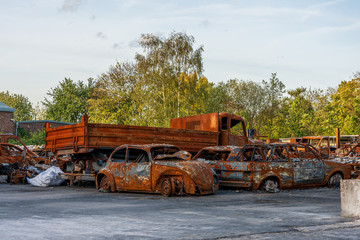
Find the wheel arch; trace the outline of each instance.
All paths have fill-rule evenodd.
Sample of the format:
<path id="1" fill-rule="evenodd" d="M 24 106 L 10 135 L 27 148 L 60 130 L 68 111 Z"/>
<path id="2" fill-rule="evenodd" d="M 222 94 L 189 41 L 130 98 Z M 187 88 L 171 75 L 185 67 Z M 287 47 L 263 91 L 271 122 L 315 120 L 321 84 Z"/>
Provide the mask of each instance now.
<path id="1" fill-rule="evenodd" d="M 115 181 L 113 177 L 109 172 L 105 171 L 100 171 L 96 176 L 95 183 L 96 181 L 96 188 L 99 189 L 101 179 L 106 176 L 109 179 L 111 187 L 111 191 L 114 192 L 116 191 Z"/>
<path id="2" fill-rule="evenodd" d="M 274 175 L 270 175 L 265 177 L 264 177 L 256 189 L 256 190 L 260 190 L 263 186 L 266 181 L 272 179 L 270 180 L 275 180 L 278 184 L 278 185 L 281 190 L 282 185 L 281 187 L 281 183 L 279 177 L 278 177 Z"/>

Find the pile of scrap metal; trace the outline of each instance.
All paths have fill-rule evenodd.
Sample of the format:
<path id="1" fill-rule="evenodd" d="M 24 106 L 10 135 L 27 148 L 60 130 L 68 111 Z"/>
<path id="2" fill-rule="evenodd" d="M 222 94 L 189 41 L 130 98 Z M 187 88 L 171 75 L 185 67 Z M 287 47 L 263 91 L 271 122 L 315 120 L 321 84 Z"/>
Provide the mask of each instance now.
<path id="1" fill-rule="evenodd" d="M 355 178 L 360 178 L 360 142 L 355 142 L 357 143 L 351 143 L 345 144 L 340 148 L 336 151 L 336 153 L 331 156 L 328 160 L 331 161 L 347 164 L 351 166 L 352 168 L 352 177 Z"/>
<path id="2" fill-rule="evenodd" d="M 40 156 L 30 150 L 26 146 L 17 136 L 9 134 L 2 134 L 0 137 L 0 175 L 7 175 L 7 182 L 12 183 L 26 183 L 26 177 L 33 177 L 49 167 L 49 159 L 45 157 Z M 16 142 L 21 145 L 19 146 L 8 142 L 12 140 Z"/>
<path id="3" fill-rule="evenodd" d="M 105 167 L 107 160 L 113 149 L 110 150 L 106 149 L 96 149 L 96 150 L 86 153 L 73 154 L 57 155 L 53 162 L 53 165 L 57 165 L 63 172 L 62 175 L 65 179 L 69 180 L 69 184 L 72 185 L 75 183 L 79 183 L 82 181 L 94 181 L 97 173 L 103 168 Z"/>

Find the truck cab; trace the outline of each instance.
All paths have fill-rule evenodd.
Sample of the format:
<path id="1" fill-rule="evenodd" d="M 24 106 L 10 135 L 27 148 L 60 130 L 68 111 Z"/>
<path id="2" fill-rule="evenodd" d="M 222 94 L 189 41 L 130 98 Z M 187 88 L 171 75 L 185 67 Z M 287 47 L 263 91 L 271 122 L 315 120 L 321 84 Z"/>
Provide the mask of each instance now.
<path id="1" fill-rule="evenodd" d="M 193 130 L 219 132 L 218 145 L 222 146 L 227 145 L 231 145 L 240 146 L 244 145 L 248 143 L 248 137 L 247 137 L 245 121 L 241 117 L 234 114 L 222 112 L 217 112 L 215 113 L 211 113 L 193 116 L 177 118 L 171 119 L 170 123 L 170 127 L 175 129 Z"/>

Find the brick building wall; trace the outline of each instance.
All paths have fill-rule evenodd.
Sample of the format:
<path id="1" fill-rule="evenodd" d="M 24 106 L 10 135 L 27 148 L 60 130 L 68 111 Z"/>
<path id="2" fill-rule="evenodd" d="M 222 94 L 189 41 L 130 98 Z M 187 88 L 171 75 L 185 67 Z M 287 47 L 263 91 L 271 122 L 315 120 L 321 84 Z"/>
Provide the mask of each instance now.
<path id="1" fill-rule="evenodd" d="M 15 133 L 15 125 L 13 121 L 10 120 L 13 119 L 14 119 L 14 113 L 12 112 L 0 112 L 0 132 L 3 133 Z"/>

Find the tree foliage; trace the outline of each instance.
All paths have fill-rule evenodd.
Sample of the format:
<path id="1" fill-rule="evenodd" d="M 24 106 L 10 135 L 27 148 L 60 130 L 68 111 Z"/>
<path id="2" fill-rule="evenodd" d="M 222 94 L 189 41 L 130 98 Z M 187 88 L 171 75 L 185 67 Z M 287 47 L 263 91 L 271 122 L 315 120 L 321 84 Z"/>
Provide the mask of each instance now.
<path id="1" fill-rule="evenodd" d="M 341 128 L 344 134 L 359 134 L 360 130 L 360 75 L 357 73 L 351 81 L 342 81 L 339 85 L 336 93 L 331 96 L 331 105 L 332 115 L 336 126 Z"/>
<path id="2" fill-rule="evenodd" d="M 49 98 L 45 98 L 42 103 L 45 108 L 45 117 L 47 120 L 51 120 L 69 122 L 79 122 L 84 114 L 88 113 L 88 109 L 87 102 L 94 88 L 94 82 L 92 78 L 88 79 L 87 84 L 81 81 L 75 82 L 69 78 L 66 78 L 62 81 L 60 81 L 59 85 L 47 92 Z"/>
<path id="3" fill-rule="evenodd" d="M 166 116 L 173 116 L 174 112 L 178 118 L 185 114 L 184 110 L 186 106 L 186 99 L 183 95 L 191 91 L 192 84 L 188 84 L 190 79 L 195 86 L 201 79 L 203 68 L 202 56 L 203 48 L 202 46 L 196 49 L 194 47 L 195 40 L 193 36 L 182 33 L 172 32 L 169 37 L 164 38 L 151 34 L 143 34 L 140 39 L 139 43 L 144 51 L 144 55 L 137 53 L 135 57 L 139 73 L 142 77 L 150 86 L 151 93 L 154 93 L 154 98 L 159 100 L 159 107 L 163 108 Z"/>
<path id="4" fill-rule="evenodd" d="M 194 38 L 183 33 L 172 33 L 167 38 L 163 38 L 150 34 L 143 34 L 138 42 L 143 49 L 144 55 L 137 53 L 134 62 L 119 62 L 97 78 L 95 88 L 91 97 L 88 101 L 90 112 L 90 121 L 106 123 L 127 124 L 131 124 L 153 126 L 169 126 L 170 119 L 179 116 L 183 116 L 204 113 L 206 109 L 206 102 L 208 95 L 209 82 L 202 74 L 202 47 L 194 49 Z"/>
<path id="5" fill-rule="evenodd" d="M 33 108 L 31 103 L 28 98 L 20 94 L 12 94 L 7 91 L 5 92 L 0 92 L 0 102 L 1 102 L 15 109 L 15 113 L 14 115 L 15 121 L 25 121 L 32 120 L 32 118 Z"/>
<path id="6" fill-rule="evenodd" d="M 147 88 L 146 86 L 142 84 L 138 77 L 135 65 L 129 62 L 120 63 L 118 62 L 115 66 L 111 66 L 107 72 L 102 74 L 97 80 L 95 88 L 89 100 L 90 121 L 102 123 L 125 124 L 146 125 L 148 124 L 147 119 L 142 113 L 148 114 L 148 107 L 146 106 Z"/>

